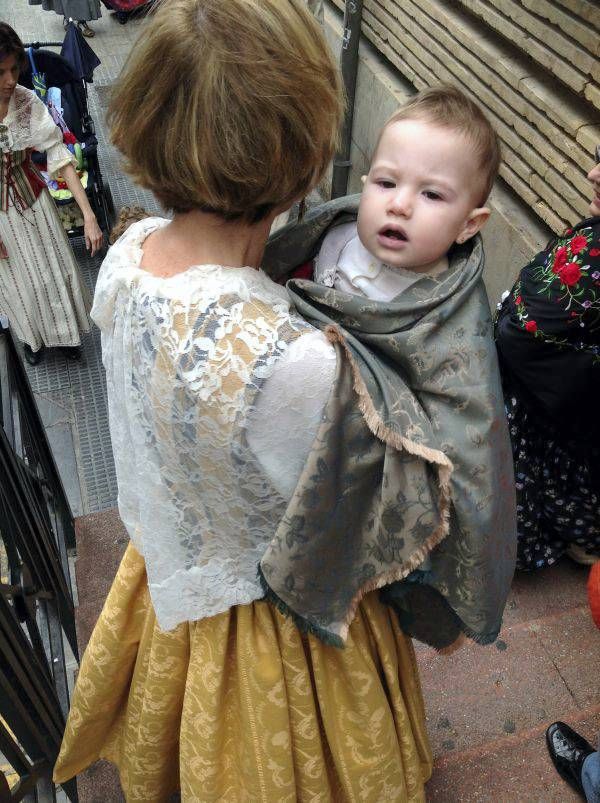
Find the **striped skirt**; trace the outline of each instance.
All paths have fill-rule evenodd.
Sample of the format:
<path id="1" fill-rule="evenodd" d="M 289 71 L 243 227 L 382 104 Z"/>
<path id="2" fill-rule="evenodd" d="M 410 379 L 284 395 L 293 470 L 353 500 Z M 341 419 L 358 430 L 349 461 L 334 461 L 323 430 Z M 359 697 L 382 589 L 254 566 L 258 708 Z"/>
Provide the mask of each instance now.
<path id="1" fill-rule="evenodd" d="M 8 254 L 8 258 L 0 260 L 0 314 L 7 316 L 13 333 L 35 351 L 43 347 L 71 347 L 81 345 L 80 333 L 90 331 L 89 311 L 91 299 L 83 281 L 66 234 L 62 227 L 54 204 L 47 190 L 43 191 L 32 207 L 21 212 L 11 205 L 7 212 L 0 211 L 0 238 Z"/>

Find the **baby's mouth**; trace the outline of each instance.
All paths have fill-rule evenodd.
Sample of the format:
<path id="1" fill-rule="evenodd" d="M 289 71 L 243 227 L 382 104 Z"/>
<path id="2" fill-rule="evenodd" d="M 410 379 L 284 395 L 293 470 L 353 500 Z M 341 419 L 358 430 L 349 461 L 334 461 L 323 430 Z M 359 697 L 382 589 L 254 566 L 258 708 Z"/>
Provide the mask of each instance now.
<path id="1" fill-rule="evenodd" d="M 387 239 L 394 240 L 400 242 L 405 242 L 409 240 L 405 232 L 401 229 L 386 227 L 387 228 L 382 228 L 379 232 L 380 237 Z"/>

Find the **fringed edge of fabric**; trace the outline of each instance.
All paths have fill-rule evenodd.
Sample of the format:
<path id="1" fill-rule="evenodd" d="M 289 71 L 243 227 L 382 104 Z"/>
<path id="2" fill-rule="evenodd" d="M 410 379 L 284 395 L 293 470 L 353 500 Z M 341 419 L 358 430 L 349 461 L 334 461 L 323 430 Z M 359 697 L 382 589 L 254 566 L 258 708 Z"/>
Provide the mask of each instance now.
<path id="1" fill-rule="evenodd" d="M 404 450 L 437 466 L 440 492 L 440 521 L 438 526 L 426 541 L 401 567 L 379 575 L 362 586 L 351 600 L 346 617 L 340 632 L 341 640 L 346 641 L 350 624 L 354 618 L 358 606 L 365 595 L 386 585 L 403 579 L 420 565 L 431 551 L 436 546 L 445 538 L 449 531 L 450 509 L 451 497 L 450 480 L 454 467 L 449 458 L 442 452 L 412 441 L 387 427 L 376 410 L 355 360 L 342 332 L 335 326 L 330 325 L 325 328 L 325 334 L 330 342 L 340 344 L 346 355 L 352 371 L 354 389 L 358 397 L 359 408 L 370 431 L 380 440 L 390 445 L 399 451 Z"/>
<path id="2" fill-rule="evenodd" d="M 421 565 L 431 550 L 441 542 L 449 532 L 450 506 L 451 501 L 450 480 L 454 467 L 449 458 L 441 451 L 416 443 L 393 431 L 385 425 L 374 406 L 358 367 L 341 331 L 337 327 L 330 325 L 323 330 L 331 343 L 340 343 L 350 363 L 353 379 L 353 387 L 358 397 L 359 408 L 370 431 L 380 440 L 392 446 L 399 451 L 404 450 L 438 466 L 438 475 L 440 491 L 440 521 L 438 526 L 422 546 L 414 552 L 402 566 L 379 575 L 363 585 L 352 598 L 338 635 L 311 622 L 298 614 L 272 590 L 263 574 L 261 566 L 258 567 L 258 576 L 266 597 L 282 614 L 291 618 L 300 631 L 313 634 L 326 644 L 338 647 L 343 647 L 348 635 L 350 625 L 354 618 L 359 605 L 365 595 L 393 582 L 401 580 Z M 487 639 L 488 636 L 471 635 L 465 629 L 465 634 L 474 639 Z"/>
<path id="3" fill-rule="evenodd" d="M 462 632 L 465 636 L 481 646 L 488 646 L 494 643 L 497 639 L 501 631 L 499 630 L 489 633 L 482 634 L 477 632 L 464 623 L 459 616 L 459 621 Z"/>
<path id="4" fill-rule="evenodd" d="M 306 619 L 298 614 L 273 591 L 263 573 L 262 568 L 259 563 L 258 570 L 258 577 L 266 599 L 274 607 L 284 616 L 291 619 L 300 632 L 313 635 L 326 645 L 340 648 L 344 648 L 344 639 L 332 632 L 324 629 Z"/>

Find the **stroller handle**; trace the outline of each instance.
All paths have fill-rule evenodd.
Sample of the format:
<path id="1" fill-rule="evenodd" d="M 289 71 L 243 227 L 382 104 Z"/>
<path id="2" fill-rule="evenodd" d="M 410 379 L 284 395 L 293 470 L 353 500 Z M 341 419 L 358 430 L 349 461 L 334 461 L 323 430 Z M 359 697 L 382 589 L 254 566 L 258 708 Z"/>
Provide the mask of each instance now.
<path id="1" fill-rule="evenodd" d="M 62 47 L 63 43 L 61 42 L 34 42 L 30 43 L 24 43 L 23 46 L 25 48 L 31 47 L 35 50 L 46 47 Z"/>

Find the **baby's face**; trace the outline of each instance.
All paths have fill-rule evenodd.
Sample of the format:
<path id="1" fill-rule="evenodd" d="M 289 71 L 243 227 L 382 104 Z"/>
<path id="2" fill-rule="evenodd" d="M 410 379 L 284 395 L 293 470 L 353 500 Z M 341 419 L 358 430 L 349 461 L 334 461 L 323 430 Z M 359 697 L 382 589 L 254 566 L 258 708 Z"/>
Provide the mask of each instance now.
<path id="1" fill-rule="evenodd" d="M 460 133 L 417 119 L 407 119 L 390 124 L 383 133 L 365 182 L 358 213 L 358 232 L 361 242 L 369 252 L 390 266 L 425 272 L 443 256 L 457 239 L 463 241 L 474 234 L 483 223 L 474 228 L 469 222 L 471 213 L 478 207 L 477 199 L 481 197 L 482 182 L 473 159 L 472 148 Z"/>

